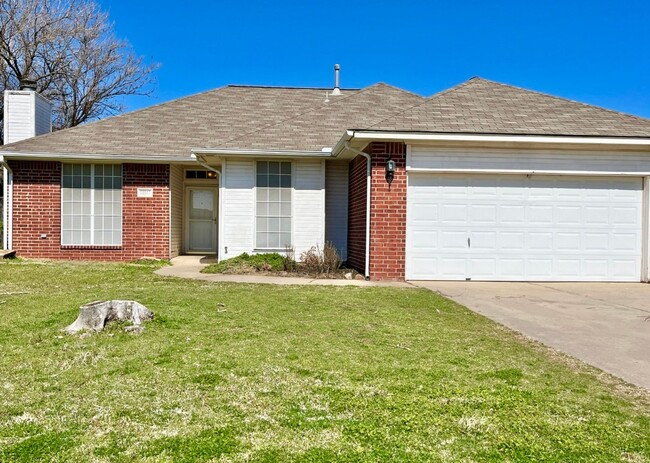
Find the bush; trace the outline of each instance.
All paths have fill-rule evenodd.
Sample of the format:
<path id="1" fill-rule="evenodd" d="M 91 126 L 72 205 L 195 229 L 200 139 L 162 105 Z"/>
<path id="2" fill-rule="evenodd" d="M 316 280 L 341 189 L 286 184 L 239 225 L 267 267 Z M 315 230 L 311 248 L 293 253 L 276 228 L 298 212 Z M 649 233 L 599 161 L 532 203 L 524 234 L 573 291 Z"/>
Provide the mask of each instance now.
<path id="1" fill-rule="evenodd" d="M 318 245 L 301 254 L 301 263 L 303 268 L 307 273 L 319 275 L 330 275 L 338 270 L 343 262 L 335 247 L 331 242 L 326 242 L 322 252 Z"/>
<path id="2" fill-rule="evenodd" d="M 203 269 L 203 273 L 245 273 L 252 270 L 261 271 L 281 271 L 285 269 L 284 257 L 278 253 L 268 253 L 251 255 L 244 253 L 239 256 L 210 265 Z"/>
<path id="3" fill-rule="evenodd" d="M 295 272 L 297 269 L 297 264 L 295 260 L 295 249 L 291 246 L 286 246 L 285 255 L 283 258 L 284 270 L 288 272 Z"/>

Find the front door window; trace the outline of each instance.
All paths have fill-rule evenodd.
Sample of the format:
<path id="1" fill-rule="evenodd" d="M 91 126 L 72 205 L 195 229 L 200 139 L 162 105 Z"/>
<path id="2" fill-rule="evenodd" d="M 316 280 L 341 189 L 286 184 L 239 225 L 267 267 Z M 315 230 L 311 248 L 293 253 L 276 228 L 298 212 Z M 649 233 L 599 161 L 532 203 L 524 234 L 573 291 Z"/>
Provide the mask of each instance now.
<path id="1" fill-rule="evenodd" d="M 189 188 L 188 247 L 187 252 L 216 252 L 217 242 L 216 244 L 217 234 L 216 225 L 217 221 L 216 208 L 216 190 L 212 188 Z"/>

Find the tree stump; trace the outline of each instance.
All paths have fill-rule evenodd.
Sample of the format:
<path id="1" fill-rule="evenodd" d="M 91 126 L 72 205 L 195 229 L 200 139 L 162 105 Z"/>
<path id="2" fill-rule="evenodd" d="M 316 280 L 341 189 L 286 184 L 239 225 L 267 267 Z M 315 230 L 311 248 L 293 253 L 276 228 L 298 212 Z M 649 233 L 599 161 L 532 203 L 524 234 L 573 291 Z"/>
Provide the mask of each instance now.
<path id="1" fill-rule="evenodd" d="M 73 323 L 64 329 L 68 334 L 74 334 L 82 330 L 102 331 L 107 323 L 113 321 L 130 321 L 133 325 L 143 329 L 141 325 L 145 321 L 153 319 L 154 314 L 143 305 L 136 301 L 120 300 L 112 300 L 110 301 L 97 301 L 91 302 L 80 307 L 79 315 Z M 135 330 L 131 329 L 128 331 L 140 332 L 140 329 Z"/>

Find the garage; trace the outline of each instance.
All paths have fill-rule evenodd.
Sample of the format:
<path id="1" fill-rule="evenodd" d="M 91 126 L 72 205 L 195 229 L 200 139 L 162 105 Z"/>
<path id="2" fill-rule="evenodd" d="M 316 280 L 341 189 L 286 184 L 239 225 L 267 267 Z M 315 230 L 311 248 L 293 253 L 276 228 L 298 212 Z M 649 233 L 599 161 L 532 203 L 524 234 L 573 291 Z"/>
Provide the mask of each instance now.
<path id="1" fill-rule="evenodd" d="M 626 177 L 519 174 L 450 174 L 409 172 L 407 181 L 406 278 L 412 280 L 556 281 L 641 281 L 643 194 L 643 181 L 641 177 Z"/>

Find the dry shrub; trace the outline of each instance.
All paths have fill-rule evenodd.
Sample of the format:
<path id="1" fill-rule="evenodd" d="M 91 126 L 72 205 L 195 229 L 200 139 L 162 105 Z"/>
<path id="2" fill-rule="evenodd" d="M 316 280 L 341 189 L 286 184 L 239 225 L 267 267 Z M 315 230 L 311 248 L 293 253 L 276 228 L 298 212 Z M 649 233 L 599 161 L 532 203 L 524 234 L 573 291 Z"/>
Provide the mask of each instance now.
<path id="1" fill-rule="evenodd" d="M 297 269 L 297 264 L 295 260 L 295 249 L 291 246 L 285 246 L 285 254 L 283 257 L 283 262 L 284 270 L 288 272 L 295 272 Z"/>
<path id="2" fill-rule="evenodd" d="M 342 261 L 340 256 L 334 245 L 330 242 L 326 242 L 322 252 L 318 245 L 310 248 L 309 250 L 302 253 L 300 259 L 303 268 L 307 273 L 319 275 L 330 275 L 334 273 L 340 268 Z"/>

